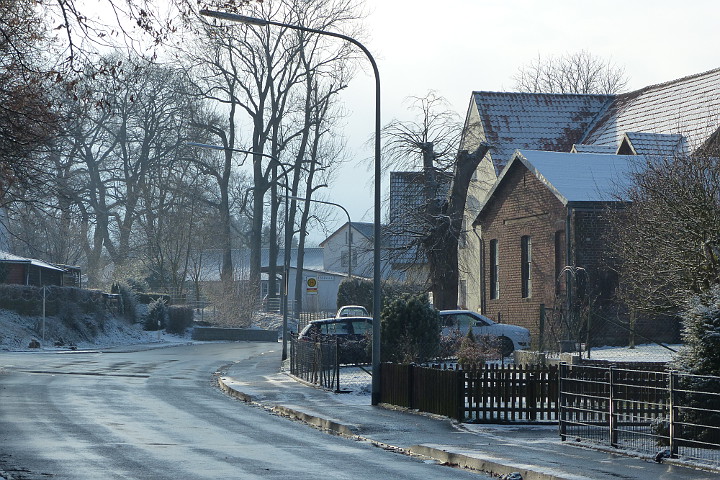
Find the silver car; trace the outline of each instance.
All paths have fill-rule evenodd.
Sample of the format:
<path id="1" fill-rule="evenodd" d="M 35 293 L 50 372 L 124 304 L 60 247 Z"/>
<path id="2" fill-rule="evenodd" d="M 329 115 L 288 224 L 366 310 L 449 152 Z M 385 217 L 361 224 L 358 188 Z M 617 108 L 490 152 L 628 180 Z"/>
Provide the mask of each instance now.
<path id="1" fill-rule="evenodd" d="M 474 335 L 487 335 L 498 337 L 500 344 L 500 348 L 503 356 L 508 356 L 515 350 L 529 349 L 530 345 L 530 334 L 529 330 L 523 327 L 512 325 L 496 323 L 491 319 L 473 311 L 467 310 L 441 310 L 440 315 L 443 335 L 448 335 L 457 332 L 462 335 L 466 334 L 471 327 Z"/>

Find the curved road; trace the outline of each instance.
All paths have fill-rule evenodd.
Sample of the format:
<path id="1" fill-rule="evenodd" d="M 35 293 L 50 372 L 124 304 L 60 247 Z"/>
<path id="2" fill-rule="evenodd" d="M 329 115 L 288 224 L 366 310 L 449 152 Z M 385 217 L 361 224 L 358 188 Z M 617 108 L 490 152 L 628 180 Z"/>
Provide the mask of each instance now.
<path id="1" fill-rule="evenodd" d="M 231 343 L 193 345 L 128 352 L 0 353 L 0 478 L 23 479 L 213 479 L 347 479 L 484 478 L 477 474 L 428 463 L 371 446 L 366 443 L 329 435 L 230 398 L 214 387 L 213 374 L 230 363 L 255 356 L 278 346 L 274 344 Z"/>

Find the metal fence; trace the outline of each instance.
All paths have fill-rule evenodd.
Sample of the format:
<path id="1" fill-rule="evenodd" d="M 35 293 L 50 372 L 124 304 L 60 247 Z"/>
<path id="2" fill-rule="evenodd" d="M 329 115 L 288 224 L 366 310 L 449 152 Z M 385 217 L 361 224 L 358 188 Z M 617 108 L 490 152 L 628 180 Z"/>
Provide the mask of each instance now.
<path id="1" fill-rule="evenodd" d="M 560 433 L 563 441 L 569 438 L 584 440 L 662 457 L 671 457 L 680 461 L 720 468 L 720 377 L 698 376 L 674 372 L 641 370 L 606 366 L 578 366 L 560 365 Z"/>
<path id="2" fill-rule="evenodd" d="M 371 377 L 371 371 L 368 365 L 360 363 L 345 363 L 343 360 L 348 352 L 339 339 L 319 341 L 300 341 L 294 334 L 290 339 L 290 373 L 298 378 L 326 389 L 339 393 L 354 391 L 359 393 L 363 392 L 369 388 Z M 355 346 L 350 346 L 350 353 L 354 355 Z"/>

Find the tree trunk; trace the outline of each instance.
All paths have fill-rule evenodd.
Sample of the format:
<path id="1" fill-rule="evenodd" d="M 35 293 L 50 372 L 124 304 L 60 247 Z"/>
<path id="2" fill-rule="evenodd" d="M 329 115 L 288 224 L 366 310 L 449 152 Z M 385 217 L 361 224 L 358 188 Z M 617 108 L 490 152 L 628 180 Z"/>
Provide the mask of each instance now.
<path id="1" fill-rule="evenodd" d="M 432 205 L 438 203 L 432 200 L 427 204 L 429 214 L 436 212 L 431 219 L 430 228 L 427 235 L 422 241 L 427 255 L 431 282 L 430 289 L 433 294 L 433 303 L 436 309 L 457 309 L 459 275 L 458 256 L 459 240 L 462 234 L 463 220 L 466 198 L 472 176 L 480 162 L 487 152 L 489 145 L 483 143 L 476 151 L 470 154 L 466 151 L 459 152 L 450 193 L 445 204 L 436 208 Z"/>

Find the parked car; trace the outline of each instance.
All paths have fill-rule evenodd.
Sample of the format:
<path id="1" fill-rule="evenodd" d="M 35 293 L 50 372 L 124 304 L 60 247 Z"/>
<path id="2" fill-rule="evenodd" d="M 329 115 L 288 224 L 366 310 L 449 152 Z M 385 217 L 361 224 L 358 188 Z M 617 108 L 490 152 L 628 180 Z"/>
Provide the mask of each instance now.
<path id="1" fill-rule="evenodd" d="M 372 318 L 366 317 L 344 317 L 340 318 L 331 318 L 312 321 L 302 329 L 298 337 L 298 341 L 314 342 L 339 339 L 339 361 L 344 364 L 351 363 L 355 364 L 364 363 L 369 363 L 371 358 L 369 341 L 369 336 L 372 332 Z"/>
<path id="2" fill-rule="evenodd" d="M 365 307 L 357 305 L 348 305 L 340 307 L 337 312 L 335 318 L 348 317 L 370 317 L 370 315 Z"/>
<path id="3" fill-rule="evenodd" d="M 467 310 L 441 310 L 440 315 L 443 335 L 448 335 L 457 332 L 461 335 L 466 335 L 469 329 L 473 329 L 473 334 L 478 335 L 489 335 L 498 338 L 500 348 L 503 356 L 508 356 L 515 350 L 520 350 L 530 348 L 530 334 L 529 330 L 523 327 L 513 325 L 496 323 L 491 319 L 473 311 Z"/>

